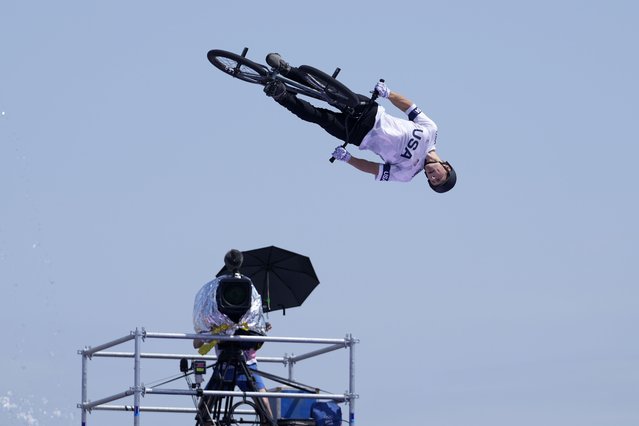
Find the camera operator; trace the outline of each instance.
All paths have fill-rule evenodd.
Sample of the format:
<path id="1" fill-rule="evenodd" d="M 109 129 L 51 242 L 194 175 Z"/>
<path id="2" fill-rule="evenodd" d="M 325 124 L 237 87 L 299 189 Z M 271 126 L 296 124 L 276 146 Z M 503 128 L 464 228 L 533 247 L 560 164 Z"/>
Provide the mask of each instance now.
<path id="1" fill-rule="evenodd" d="M 220 284 L 229 279 L 242 279 L 249 282 L 248 278 L 239 275 L 239 265 L 241 265 L 241 252 L 232 249 L 225 257 L 226 266 L 233 274 L 219 277 L 205 284 L 196 295 L 193 310 L 193 322 L 195 332 L 217 335 L 265 335 L 271 328 L 271 324 L 266 322 L 263 314 L 261 297 L 251 282 L 250 307 L 238 318 L 232 319 L 220 311 L 217 301 L 217 292 Z M 266 387 L 263 379 L 258 373 L 256 354 L 257 350 L 261 347 L 261 343 L 257 342 L 247 347 L 242 347 L 243 358 L 252 373 L 258 392 L 266 392 Z M 202 339 L 193 339 L 193 345 L 201 355 L 206 355 L 214 346 L 218 357 L 223 350 L 224 342 L 219 342 L 203 336 Z M 244 374 L 238 374 L 236 378 L 236 385 L 243 391 L 249 391 L 249 378 Z M 225 380 L 232 380 L 233 368 L 227 368 Z M 261 399 L 266 409 L 271 413 L 267 397 Z"/>

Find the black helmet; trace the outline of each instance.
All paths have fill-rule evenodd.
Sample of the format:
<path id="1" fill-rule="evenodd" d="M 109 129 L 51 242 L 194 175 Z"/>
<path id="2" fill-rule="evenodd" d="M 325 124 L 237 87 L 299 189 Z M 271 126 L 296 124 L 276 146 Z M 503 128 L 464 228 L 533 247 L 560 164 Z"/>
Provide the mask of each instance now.
<path id="1" fill-rule="evenodd" d="M 435 192 L 440 193 L 444 193 L 450 190 L 455 186 L 456 182 L 456 173 L 452 166 L 447 162 L 442 162 L 442 164 L 446 164 L 450 167 L 450 171 L 448 172 L 448 176 L 446 180 L 437 186 L 433 186 L 429 179 L 428 181 L 429 185 Z"/>

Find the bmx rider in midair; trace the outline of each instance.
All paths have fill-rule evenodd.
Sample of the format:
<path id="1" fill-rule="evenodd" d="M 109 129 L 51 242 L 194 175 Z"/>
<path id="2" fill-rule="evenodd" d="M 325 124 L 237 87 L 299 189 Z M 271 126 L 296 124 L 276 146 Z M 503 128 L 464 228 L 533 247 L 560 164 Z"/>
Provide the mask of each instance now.
<path id="1" fill-rule="evenodd" d="M 286 86 L 277 79 L 265 85 L 264 92 L 281 105 L 303 120 L 317 124 L 330 134 L 343 141 L 357 146 L 361 150 L 369 150 L 381 157 L 384 163 L 377 163 L 353 156 L 343 146 L 338 146 L 333 153 L 333 157 L 350 165 L 363 172 L 370 173 L 379 181 L 395 181 L 408 182 L 423 170 L 430 186 L 435 192 L 444 193 L 453 188 L 456 182 L 456 172 L 447 161 L 442 161 L 436 152 L 437 125 L 410 100 L 396 92 L 391 91 L 383 81 L 376 83 L 375 90 L 379 96 L 388 100 L 407 115 L 409 119 L 401 119 L 388 114 L 382 106 L 360 94 L 363 103 L 356 107 L 354 113 L 344 111 L 338 112 L 323 108 L 316 107 L 286 90 Z M 267 63 L 285 76 L 295 78 L 296 68 L 291 66 L 276 53 L 270 53 L 266 58 Z"/>

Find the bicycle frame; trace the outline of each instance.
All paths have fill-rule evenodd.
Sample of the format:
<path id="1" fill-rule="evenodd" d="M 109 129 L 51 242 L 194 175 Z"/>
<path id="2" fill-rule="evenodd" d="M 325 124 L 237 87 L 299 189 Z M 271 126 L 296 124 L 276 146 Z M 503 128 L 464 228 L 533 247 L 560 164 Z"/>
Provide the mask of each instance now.
<path id="1" fill-rule="evenodd" d="M 325 102 L 345 112 L 352 112 L 356 97 L 352 91 L 335 79 L 341 70 L 338 66 L 331 76 L 308 65 L 297 66 L 291 76 L 283 75 L 279 70 L 246 58 L 248 50 L 246 46 L 239 55 L 224 51 L 220 52 L 239 56 L 248 63 L 248 67 L 256 70 L 256 74 L 251 75 L 250 78 L 242 77 L 242 64 L 238 62 L 234 68 L 226 68 L 225 71 L 232 76 L 248 82 L 264 86 L 273 81 L 279 81 L 284 84 L 289 92 L 302 95 Z M 331 87 L 331 93 L 327 93 L 327 87 Z M 209 58 L 212 63 L 216 60 Z"/>
<path id="2" fill-rule="evenodd" d="M 311 82 L 307 85 L 302 84 L 290 78 L 284 76 L 274 69 L 271 69 L 268 74 L 268 80 L 266 81 L 278 80 L 285 84 L 287 88 L 287 90 L 295 94 L 299 94 L 323 101 L 328 101 L 327 97 L 323 96 L 323 92 L 318 88 L 320 84 L 316 84 L 314 88 L 310 86 Z"/>

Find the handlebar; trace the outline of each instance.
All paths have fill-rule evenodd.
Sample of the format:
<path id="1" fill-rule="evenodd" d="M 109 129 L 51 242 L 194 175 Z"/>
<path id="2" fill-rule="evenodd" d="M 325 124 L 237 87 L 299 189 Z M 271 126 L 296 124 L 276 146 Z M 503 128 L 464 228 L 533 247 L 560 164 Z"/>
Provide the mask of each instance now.
<path id="1" fill-rule="evenodd" d="M 371 96 L 371 101 L 375 101 L 378 98 L 379 94 L 377 91 L 378 90 L 373 90 L 373 92 Z M 384 79 L 380 79 L 379 82 L 385 82 L 385 80 Z"/>

